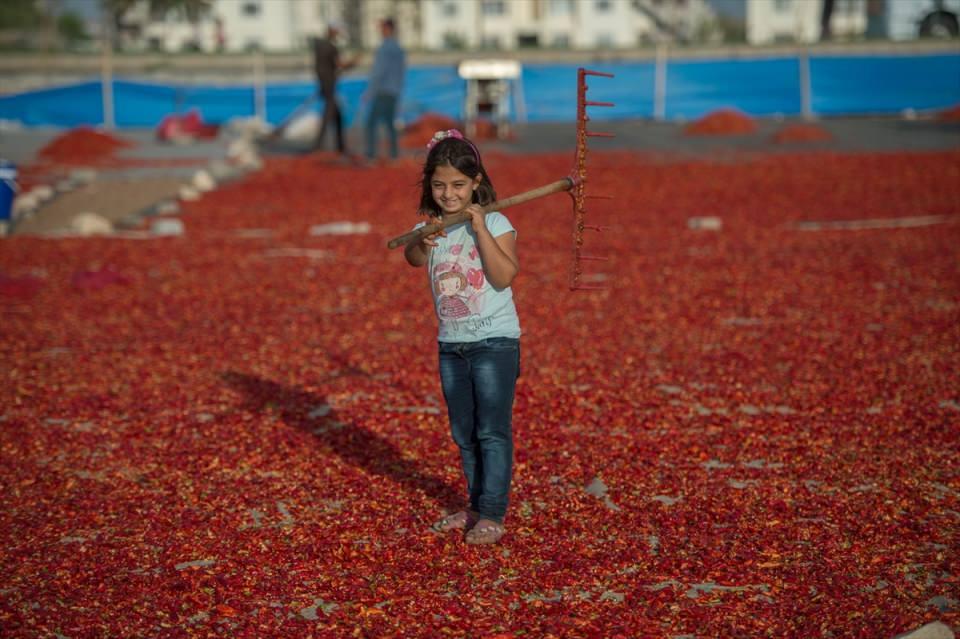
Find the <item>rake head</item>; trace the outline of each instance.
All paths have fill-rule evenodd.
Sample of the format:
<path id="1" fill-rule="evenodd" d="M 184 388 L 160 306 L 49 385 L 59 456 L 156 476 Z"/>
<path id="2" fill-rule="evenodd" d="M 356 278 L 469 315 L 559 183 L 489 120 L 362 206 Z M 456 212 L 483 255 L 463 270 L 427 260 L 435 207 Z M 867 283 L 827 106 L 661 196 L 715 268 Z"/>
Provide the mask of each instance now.
<path id="1" fill-rule="evenodd" d="M 585 231 L 602 232 L 606 227 L 586 222 L 587 209 L 585 204 L 587 200 L 613 199 L 611 195 L 587 194 L 587 139 L 591 137 L 612 138 L 614 134 L 587 130 L 587 123 L 590 119 L 587 114 L 587 107 L 612 107 L 615 103 L 591 101 L 586 98 L 588 87 L 586 83 L 586 76 L 615 77 L 611 74 L 579 68 L 578 73 L 577 114 L 577 133 L 575 161 L 570 177 L 573 183 L 570 193 L 573 201 L 573 256 L 569 284 L 570 290 L 578 290 L 601 289 L 606 287 L 581 283 L 583 263 L 591 261 L 606 261 L 607 257 L 585 254 L 583 250 Z"/>

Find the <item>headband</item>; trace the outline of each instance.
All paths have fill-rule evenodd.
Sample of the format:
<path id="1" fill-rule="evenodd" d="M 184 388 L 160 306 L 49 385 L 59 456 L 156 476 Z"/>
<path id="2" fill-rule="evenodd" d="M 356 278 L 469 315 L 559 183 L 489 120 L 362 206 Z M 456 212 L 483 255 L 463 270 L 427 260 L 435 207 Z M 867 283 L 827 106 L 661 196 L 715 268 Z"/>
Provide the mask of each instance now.
<path id="1" fill-rule="evenodd" d="M 468 144 L 473 152 L 478 165 L 482 165 L 478 150 L 472 142 L 463 136 L 463 135 L 458 129 L 450 129 L 442 131 L 437 131 L 433 136 L 431 140 L 427 143 L 426 148 L 428 153 L 441 141 L 445 139 L 452 138 L 458 139 Z"/>

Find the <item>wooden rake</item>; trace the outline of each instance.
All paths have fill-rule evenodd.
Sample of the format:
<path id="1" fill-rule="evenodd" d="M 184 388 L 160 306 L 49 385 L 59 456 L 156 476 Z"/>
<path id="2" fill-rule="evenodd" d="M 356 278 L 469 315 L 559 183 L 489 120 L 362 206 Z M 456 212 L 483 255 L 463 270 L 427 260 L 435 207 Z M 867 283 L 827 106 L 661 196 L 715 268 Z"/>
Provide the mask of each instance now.
<path id="1" fill-rule="evenodd" d="M 584 254 L 583 249 L 585 230 L 602 231 L 605 227 L 585 223 L 586 213 L 585 202 L 589 199 L 612 199 L 611 196 L 587 194 L 587 139 L 591 137 L 615 137 L 610 133 L 590 131 L 586 128 L 588 120 L 587 107 L 612 107 L 615 103 L 586 100 L 587 89 L 586 76 L 615 77 L 611 74 L 579 68 L 578 73 L 576 150 L 573 168 L 568 176 L 554 182 L 494 202 L 483 207 L 484 214 L 497 211 L 551 194 L 565 191 L 570 194 L 573 202 L 573 252 L 569 285 L 571 290 L 599 289 L 605 287 L 581 284 L 582 263 L 589 261 L 606 261 L 606 257 Z M 433 222 L 393 238 L 387 242 L 387 248 L 392 249 L 420 240 L 429 235 L 468 220 L 470 216 L 465 213 L 458 213 Z"/>

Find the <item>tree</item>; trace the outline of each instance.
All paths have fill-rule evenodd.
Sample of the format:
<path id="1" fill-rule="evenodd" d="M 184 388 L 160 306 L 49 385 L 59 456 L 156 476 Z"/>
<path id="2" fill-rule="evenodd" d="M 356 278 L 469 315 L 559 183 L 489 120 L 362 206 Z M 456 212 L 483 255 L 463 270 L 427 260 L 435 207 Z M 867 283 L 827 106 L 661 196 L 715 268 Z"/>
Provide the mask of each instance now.
<path id="1" fill-rule="evenodd" d="M 201 18 L 210 12 L 212 8 L 212 0 L 149 0 L 151 14 L 159 16 L 164 16 L 171 12 L 176 12 L 186 17 L 189 22 L 194 23 L 198 22 Z"/>
<path id="2" fill-rule="evenodd" d="M 34 0 L 3 0 L 0 4 L 0 30 L 37 28 L 43 24 L 43 16 L 37 4 Z"/>
<path id="3" fill-rule="evenodd" d="M 89 39 L 84 22 L 81 17 L 74 13 L 68 12 L 59 16 L 57 20 L 57 31 L 64 42 L 69 46 Z"/>
<path id="4" fill-rule="evenodd" d="M 119 37 L 125 26 L 124 20 L 129 12 L 136 6 L 144 3 L 148 6 L 150 15 L 158 18 L 162 18 L 171 12 L 177 12 L 186 17 L 190 22 L 195 23 L 211 10 L 213 0 L 101 0 L 105 11 L 110 16 L 113 28 L 114 47 L 119 47 L 120 43 Z"/>

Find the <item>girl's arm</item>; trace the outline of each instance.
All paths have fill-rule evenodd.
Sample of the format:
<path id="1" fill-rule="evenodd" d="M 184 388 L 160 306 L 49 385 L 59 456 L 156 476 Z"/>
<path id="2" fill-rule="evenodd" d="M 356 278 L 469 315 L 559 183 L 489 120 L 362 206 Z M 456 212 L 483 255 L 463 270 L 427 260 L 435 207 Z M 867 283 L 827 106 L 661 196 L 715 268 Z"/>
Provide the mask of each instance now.
<path id="1" fill-rule="evenodd" d="M 430 248 L 424 245 L 421 240 L 414 240 L 407 244 L 404 251 L 404 255 L 407 261 L 411 266 L 418 267 L 423 266 L 427 261 Z"/>
<path id="2" fill-rule="evenodd" d="M 405 246 L 404 256 L 410 265 L 416 267 L 426 265 L 431 249 L 437 245 L 435 238 L 439 236 L 446 236 L 446 232 L 442 230 L 436 233 L 431 234 L 419 240 L 413 240 Z"/>
<path id="3" fill-rule="evenodd" d="M 477 246 L 487 279 L 494 287 L 502 289 L 509 286 L 519 271 L 519 262 L 516 255 L 516 234 L 512 232 L 505 233 L 495 238 L 486 226 L 484 219 L 485 216 L 480 206 L 474 204 L 466 209 L 471 215 L 473 229 L 477 237 Z"/>

